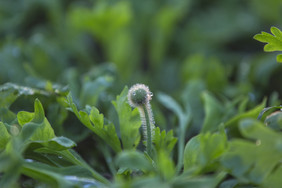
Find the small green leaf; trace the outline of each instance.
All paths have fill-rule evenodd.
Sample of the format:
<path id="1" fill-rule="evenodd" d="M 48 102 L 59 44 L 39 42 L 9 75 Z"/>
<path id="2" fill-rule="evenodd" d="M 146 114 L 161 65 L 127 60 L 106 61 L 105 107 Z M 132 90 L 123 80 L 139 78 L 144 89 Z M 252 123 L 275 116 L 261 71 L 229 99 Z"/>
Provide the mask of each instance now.
<path id="1" fill-rule="evenodd" d="M 91 107 L 90 114 L 84 111 L 78 111 L 78 110 L 72 99 L 72 97 L 70 93 L 69 93 L 66 101 L 70 108 L 70 109 L 85 126 L 92 131 L 101 138 L 108 144 L 109 144 L 114 151 L 119 152 L 121 151 L 121 145 L 118 137 L 115 130 L 115 126 L 113 124 L 105 125 L 104 124 L 104 119 L 103 114 L 100 114 L 98 110 L 94 107 Z"/>
<path id="2" fill-rule="evenodd" d="M 205 132 L 210 131 L 212 132 L 217 130 L 219 125 L 222 121 L 222 117 L 224 116 L 224 108 L 222 104 L 220 104 L 220 102 L 210 94 L 206 92 L 204 92 L 202 96 L 204 101 L 205 118 L 203 126 L 201 130 L 201 132 Z"/>
<path id="3" fill-rule="evenodd" d="M 278 51 L 282 51 L 282 33 L 279 29 L 275 27 L 271 27 L 271 33 L 274 35 L 268 34 L 270 33 L 263 32 L 260 34 L 256 34 L 253 38 L 261 42 L 267 43 L 264 47 L 264 51 L 269 52 Z M 278 62 L 282 62 L 282 54 L 281 54 L 277 56 L 277 60 Z"/>
<path id="4" fill-rule="evenodd" d="M 129 88 L 125 87 L 119 96 L 117 96 L 116 100 L 112 102 L 118 114 L 121 136 L 122 144 L 124 149 L 134 149 L 138 146 L 140 139 L 140 134 L 139 129 L 141 125 L 141 122 L 139 113 L 136 107 L 133 111 L 127 102 L 127 97 L 128 89 Z"/>
<path id="5" fill-rule="evenodd" d="M 30 140 L 37 141 L 46 141 L 51 139 L 55 137 L 54 131 L 50 124 L 45 116 L 44 110 L 42 105 L 38 99 L 36 99 L 34 105 L 34 113 L 26 112 L 19 112 L 19 116 L 18 114 L 19 120 L 19 124 L 22 125 L 22 130 L 21 135 L 24 141 L 30 138 Z M 23 116 L 27 116 L 26 118 Z"/>
<path id="6" fill-rule="evenodd" d="M 23 126 L 25 124 L 31 121 L 34 117 L 34 113 L 30 112 L 20 111 L 19 113 L 18 111 L 17 117 L 19 125 Z"/>
<path id="7" fill-rule="evenodd" d="M 173 135 L 173 131 L 171 129 L 167 134 L 165 130 L 164 130 L 161 132 L 159 127 L 156 127 L 155 132 L 154 141 L 155 147 L 157 151 L 157 152 L 162 150 L 167 152 L 170 153 L 174 147 L 177 141 L 177 137 L 176 139 Z"/>

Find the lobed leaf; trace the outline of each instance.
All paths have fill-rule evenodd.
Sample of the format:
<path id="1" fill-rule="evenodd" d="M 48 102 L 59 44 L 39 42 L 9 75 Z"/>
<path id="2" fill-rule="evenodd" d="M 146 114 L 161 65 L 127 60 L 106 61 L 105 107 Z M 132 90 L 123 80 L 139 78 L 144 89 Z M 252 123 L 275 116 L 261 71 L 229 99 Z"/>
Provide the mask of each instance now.
<path id="1" fill-rule="evenodd" d="M 104 140 L 114 151 L 119 152 L 121 151 L 121 147 L 119 139 L 116 133 L 115 128 L 113 124 L 105 125 L 104 124 L 104 119 L 103 114 L 100 114 L 98 110 L 94 107 L 91 107 L 91 109 L 90 114 L 84 111 L 79 111 L 73 101 L 71 94 L 69 93 L 67 97 L 66 101 L 70 108 L 70 109 L 85 126 L 92 131 L 98 136 Z"/>
<path id="2" fill-rule="evenodd" d="M 269 52 L 278 51 L 282 51 L 282 33 L 279 29 L 275 27 L 271 27 L 271 33 L 274 35 L 268 34 L 270 33 L 263 32 L 260 34 L 256 34 L 253 38 L 261 42 L 267 43 L 264 47 L 264 51 Z M 282 61 L 282 54 L 281 54 L 277 56 L 277 61 L 281 63 Z"/>
<path id="3" fill-rule="evenodd" d="M 176 139 L 173 135 L 173 131 L 171 129 L 167 134 L 165 130 L 162 131 L 161 132 L 159 127 L 156 127 L 155 132 L 154 140 L 153 141 L 155 145 L 156 150 L 157 152 L 162 150 L 167 152 L 170 153 L 174 147 L 177 141 L 177 137 Z"/>

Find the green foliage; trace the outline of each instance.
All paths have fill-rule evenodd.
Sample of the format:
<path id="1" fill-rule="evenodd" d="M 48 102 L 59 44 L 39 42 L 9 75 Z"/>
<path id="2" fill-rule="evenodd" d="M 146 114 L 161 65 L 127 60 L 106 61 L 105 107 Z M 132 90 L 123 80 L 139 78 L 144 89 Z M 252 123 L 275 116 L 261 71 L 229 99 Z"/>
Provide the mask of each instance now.
<path id="1" fill-rule="evenodd" d="M 9 1 L 1 0 L 0 5 L 0 188 L 50 187 L 75 188 L 98 187 L 130 187 L 137 188 L 146 187 L 167 188 L 171 187 L 230 188 L 256 187 L 267 188 L 280 188 L 282 171 L 281 162 L 281 109 L 282 77 L 280 64 L 275 63 L 275 55 L 259 50 L 258 45 L 250 36 L 265 44 L 264 51 L 277 51 L 277 61 L 282 62 L 281 50 L 282 32 L 278 29 L 281 24 L 281 2 L 276 0 L 229 1 L 221 0 L 208 1 L 204 0 L 193 1 L 171 0 L 156 1 L 148 0 L 121 0 L 66 1 L 49 0 Z M 151 152 L 147 152 L 140 134 L 141 123 L 138 110 L 130 107 L 127 101 L 128 88 L 123 86 L 145 82 L 153 93 L 151 104 L 155 128 Z M 271 33 L 254 34 L 271 25 Z"/>
<path id="2" fill-rule="evenodd" d="M 214 133 L 212 134 L 208 132 L 209 133 L 202 133 L 194 137 L 186 144 L 184 154 L 184 171 L 191 171 L 194 173 L 198 173 L 209 172 L 219 168 L 219 166 L 218 161 L 222 154 L 226 151 L 227 145 L 227 139 L 225 134 L 223 133 Z"/>
<path id="3" fill-rule="evenodd" d="M 203 93 L 203 98 L 205 106 L 204 107 L 206 117 L 205 118 L 202 129 L 200 130 L 203 132 L 212 131 L 210 132 L 217 130 L 220 123 L 222 123 L 222 118 L 226 112 L 225 110 L 219 102 L 219 101 L 212 96 L 208 93 Z"/>
<path id="4" fill-rule="evenodd" d="M 139 131 L 140 125 L 141 127 L 141 122 L 138 110 L 137 109 L 131 110 L 131 108 L 127 102 L 127 97 L 128 89 L 129 88 L 125 87 L 119 96 L 117 96 L 116 100 L 112 102 L 118 114 L 119 120 L 119 126 L 120 130 L 123 149 L 128 149 L 126 150 L 135 149 L 138 145 L 141 137 Z"/>
<path id="5" fill-rule="evenodd" d="M 281 134 L 270 129 L 266 127 L 261 123 L 257 121 L 250 119 L 246 119 L 241 121 L 240 120 L 239 128 L 242 135 L 248 140 L 239 139 L 235 139 L 229 142 L 229 149 L 222 159 L 222 163 L 227 169 L 231 171 L 231 174 L 238 178 L 241 182 L 248 182 L 256 184 L 261 184 L 265 187 L 269 187 L 271 184 L 277 186 L 279 181 L 276 177 L 279 171 L 281 156 Z M 269 179 L 277 180 L 274 182 L 270 182 Z"/>
<path id="6" fill-rule="evenodd" d="M 140 152 L 136 151 L 125 151 L 121 153 L 116 157 L 116 161 L 115 162 L 118 167 L 123 171 L 128 170 L 141 170 L 145 172 L 153 169 L 153 167 L 149 160 Z"/>
<path id="7" fill-rule="evenodd" d="M 20 174 L 22 174 L 40 180 L 56 187 L 68 187 L 71 185 L 62 174 L 56 172 L 63 171 L 62 167 L 66 168 L 71 167 L 69 171 L 68 170 L 64 171 L 65 175 L 75 175 L 71 173 L 77 173 L 78 169 L 89 174 L 103 182 L 107 182 L 104 178 L 99 175 L 78 157 L 68 150 L 76 145 L 74 142 L 67 138 L 63 137 L 56 137 L 52 128 L 45 116 L 43 106 L 37 98 L 34 104 L 34 113 L 21 111 L 17 115 L 19 123 L 21 127 L 17 127 L 16 125 L 9 125 L 5 126 L 3 122 L 0 123 L 2 129 L 3 129 L 1 138 L 4 144 L 1 148 L 5 150 L 0 154 L 0 158 L 3 164 L 1 165 L 0 172 L 4 172 L 4 176 L 1 178 L 0 183 L 1 187 L 7 187 L 14 186 Z M 54 157 L 48 154 L 55 154 L 59 157 Z M 10 127 L 10 133 L 8 132 L 7 127 Z M 75 184 L 81 183 L 78 177 L 78 183 Z M 27 157 L 25 161 L 24 157 Z"/>
<path id="8" fill-rule="evenodd" d="M 254 38 L 255 39 L 261 42 L 267 43 L 264 47 L 264 51 L 269 52 L 278 51 L 282 51 L 282 33 L 279 29 L 275 27 L 271 27 L 271 33 L 274 35 L 268 34 L 270 33 L 263 32 L 260 34 L 255 35 Z M 281 63 L 282 63 L 282 54 L 278 55 L 277 56 L 277 61 Z"/>
<path id="9" fill-rule="evenodd" d="M 85 126 L 92 131 L 101 138 L 112 147 L 113 150 L 117 152 L 121 151 L 121 147 L 119 139 L 115 131 L 115 128 L 113 124 L 105 125 L 104 124 L 104 118 L 103 114 L 100 114 L 98 110 L 94 107 L 91 107 L 88 113 L 84 111 L 78 111 L 78 110 L 72 99 L 72 97 L 70 93 L 67 97 L 67 102 L 70 108 L 70 109 Z"/>
<path id="10" fill-rule="evenodd" d="M 153 141 L 155 145 L 156 151 L 158 152 L 162 150 L 168 152 L 166 153 L 170 153 L 174 147 L 175 143 L 176 145 L 177 140 L 178 139 L 173 136 L 173 132 L 171 129 L 167 134 L 165 130 L 162 131 L 161 132 L 159 127 L 158 126 L 155 130 L 154 141 Z"/>

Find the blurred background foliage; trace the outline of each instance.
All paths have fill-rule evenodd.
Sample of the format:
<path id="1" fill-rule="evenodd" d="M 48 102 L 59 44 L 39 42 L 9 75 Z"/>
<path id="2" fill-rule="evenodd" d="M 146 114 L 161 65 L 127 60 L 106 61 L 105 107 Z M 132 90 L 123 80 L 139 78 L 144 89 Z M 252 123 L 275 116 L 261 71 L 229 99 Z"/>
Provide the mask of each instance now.
<path id="1" fill-rule="evenodd" d="M 148 85 L 153 93 L 163 92 L 173 97 L 185 110 L 189 105 L 192 110 L 192 125 L 186 139 L 199 132 L 204 121 L 204 102 L 209 101 L 206 91 L 216 98 L 215 103 L 229 110 L 226 116 L 230 117 L 236 113 L 234 106 L 240 101 L 247 101 L 247 107 L 252 107 L 256 104 L 260 103 L 265 96 L 269 98 L 268 105 L 275 105 L 280 104 L 282 89 L 282 67 L 275 61 L 275 55 L 263 52 L 263 44 L 253 39 L 254 35 L 262 31 L 269 31 L 270 26 L 282 27 L 282 8 L 281 1 L 275 0 L 212 0 L 200 0 L 196 1 L 188 0 L 139 0 L 44 0 L 0 0 L 0 85 L 9 82 L 38 89 L 40 92 L 31 94 L 21 93 L 10 109 L 15 112 L 22 110 L 32 110 L 33 102 L 36 97 L 42 101 L 48 118 L 55 131 L 56 135 L 63 135 L 70 138 L 79 144 L 77 149 L 91 164 L 99 169 L 104 168 L 92 156 L 101 156 L 97 150 L 89 151 L 89 144 L 93 145 L 93 140 L 99 142 L 98 138 L 89 137 L 89 131 L 80 124 L 73 114 L 67 112 L 62 101 L 66 93 L 70 90 L 78 106 L 83 109 L 86 105 L 95 106 L 113 122 L 117 122 L 117 115 L 111 103 L 126 85 L 130 86 L 135 83 L 143 83 Z M 157 125 L 164 129 L 177 129 L 177 118 L 162 106 L 160 101 L 154 96 L 153 105 Z M 6 90 L 14 92 L 16 86 L 6 85 Z"/>

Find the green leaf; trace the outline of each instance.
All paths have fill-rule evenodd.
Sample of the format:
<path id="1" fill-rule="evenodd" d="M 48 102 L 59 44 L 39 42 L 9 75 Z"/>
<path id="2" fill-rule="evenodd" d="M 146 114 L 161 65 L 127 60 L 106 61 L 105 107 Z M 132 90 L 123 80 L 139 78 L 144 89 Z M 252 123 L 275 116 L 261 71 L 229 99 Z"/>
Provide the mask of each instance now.
<path id="1" fill-rule="evenodd" d="M 158 153 L 156 164 L 157 164 L 158 173 L 160 174 L 162 178 L 166 180 L 170 180 L 175 174 L 176 171 L 175 166 L 172 159 L 171 160 L 170 155 L 167 151 L 163 150 L 160 150 Z"/>
<path id="2" fill-rule="evenodd" d="M 218 166 L 217 161 L 219 158 L 225 151 L 227 147 L 227 140 L 226 136 L 224 132 L 210 134 L 212 133 L 208 132 L 206 133 L 202 133 L 194 137 L 186 144 L 184 154 L 184 171 L 191 170 L 195 170 L 195 173 L 198 173 L 202 171 L 210 171 L 216 169 Z"/>
<path id="3" fill-rule="evenodd" d="M 20 111 L 19 113 L 18 111 L 17 117 L 19 125 L 23 126 L 25 124 L 31 121 L 32 121 L 32 120 L 34 117 L 34 113 L 32 112 Z"/>
<path id="4" fill-rule="evenodd" d="M 19 124 L 22 126 L 21 136 L 23 140 L 24 141 L 28 139 L 35 141 L 46 141 L 51 139 L 55 137 L 54 131 L 50 124 L 45 116 L 44 110 L 42 105 L 38 99 L 36 99 L 34 105 L 34 113 L 26 112 L 23 111 L 18 113 Z"/>
<path id="5" fill-rule="evenodd" d="M 121 151 L 121 147 L 120 142 L 115 130 L 115 126 L 113 124 L 105 125 L 104 124 L 104 118 L 103 114 L 100 114 L 98 110 L 94 107 L 91 107 L 91 109 L 90 114 L 89 114 L 84 111 L 78 111 L 78 110 L 72 99 L 72 97 L 70 93 L 69 93 L 66 101 L 70 108 L 70 109 L 85 126 L 92 131 L 106 142 L 115 152 L 119 152 Z"/>
<path id="6" fill-rule="evenodd" d="M 255 118 L 259 117 L 260 113 L 265 107 L 266 103 L 266 99 L 264 99 L 262 103 L 258 105 L 254 108 L 248 111 L 237 115 L 232 118 L 226 122 L 225 121 L 224 125 L 227 130 L 227 134 L 232 136 L 236 136 L 238 133 L 238 126 L 240 121 L 246 118 Z"/>
<path id="7" fill-rule="evenodd" d="M 23 86 L 18 85 L 13 83 L 7 83 L 5 84 L 0 86 L 0 107 L 5 107 L 9 108 L 9 107 L 19 96 L 24 95 L 36 95 L 34 94 L 46 95 L 46 96 L 50 95 L 49 93 L 43 90 L 41 90 L 29 87 Z"/>
<path id="8" fill-rule="evenodd" d="M 75 143 L 71 140 L 65 137 L 61 136 L 62 137 L 55 137 L 47 141 L 33 141 L 33 143 L 38 143 L 52 150 L 60 151 L 63 150 L 69 149 L 76 146 L 76 143 Z"/>
<path id="9" fill-rule="evenodd" d="M 281 111 L 277 111 L 275 112 L 274 112 L 268 116 L 266 118 L 264 122 L 267 126 L 277 131 L 278 131 L 282 130 L 282 113 Z"/>
<path id="10" fill-rule="evenodd" d="M 28 121 L 25 125 L 24 123 L 22 130 L 24 131 L 24 129 L 32 124 L 36 124 L 38 127 L 33 134 L 30 139 L 34 141 L 46 141 L 51 139 L 55 137 L 55 134 L 53 129 L 45 116 L 44 110 L 42 105 L 38 99 L 36 99 L 34 105 L 34 113 L 33 117 L 29 123 Z M 29 112 L 25 113 L 24 112 L 20 113 L 20 116 L 21 116 L 24 114 L 28 115 L 26 116 L 31 116 Z M 23 123 L 23 120 L 20 118 L 22 121 L 21 123 Z"/>
<path id="11" fill-rule="evenodd" d="M 178 173 L 181 169 L 183 164 L 183 156 L 185 140 L 185 136 L 191 120 L 191 114 L 190 105 L 186 105 L 186 107 L 185 111 L 183 111 L 179 104 L 172 98 L 169 96 L 163 93 L 158 93 L 157 97 L 162 104 L 167 108 L 173 111 L 177 116 L 179 120 L 178 139 L 178 158 L 177 171 Z M 160 135 L 162 137 L 164 137 L 165 132 L 162 132 L 161 135 L 160 134 L 160 130 L 156 130 L 155 136 L 156 136 Z M 158 142 L 163 142 L 163 141 L 156 139 L 156 146 L 158 150 Z M 172 145 L 174 141 L 177 142 L 171 138 L 169 138 Z"/>
<path id="12" fill-rule="evenodd" d="M 148 171 L 153 169 L 152 165 L 151 164 L 148 159 L 144 156 L 144 154 L 138 151 L 134 151 L 132 150 L 130 151 L 124 151 L 118 154 L 118 155 L 115 160 L 115 164 L 120 168 L 123 168 L 133 170 L 137 170 Z"/>
<path id="13" fill-rule="evenodd" d="M 98 98 L 101 93 L 102 92 L 111 85 L 112 81 L 113 83 L 113 78 L 108 76 L 101 76 L 94 80 L 85 80 L 81 89 L 81 91 L 79 99 L 81 105 L 84 106 L 87 104 L 92 106 L 97 104 Z"/>
<path id="14" fill-rule="evenodd" d="M 281 109 L 282 107 L 282 106 L 271 106 L 273 107 L 268 107 L 263 109 L 258 116 L 257 119 L 260 120 L 267 111 L 277 109 Z"/>
<path id="15" fill-rule="evenodd" d="M 206 92 L 205 91 L 202 95 L 204 102 L 205 118 L 201 132 L 205 132 L 210 131 L 212 132 L 217 130 L 219 125 L 222 121 L 222 117 L 224 116 L 224 108 L 222 104 L 220 104 L 220 102 L 210 94 Z"/>
<path id="16" fill-rule="evenodd" d="M 248 140 L 242 139 L 236 139 L 232 140 L 229 144 L 229 150 L 225 154 L 222 159 L 222 164 L 230 171 L 233 176 L 237 177 L 240 181 L 245 182 L 249 182 L 257 184 L 264 182 L 267 177 L 271 174 L 277 165 L 279 165 L 282 157 L 282 136 L 279 132 L 275 132 L 271 129 L 266 127 L 260 122 L 256 120 L 252 119 L 245 119 L 240 122 L 239 127 L 241 134 Z"/>
<path id="17" fill-rule="evenodd" d="M 47 183 L 53 187 L 60 187 L 64 188 L 73 187 L 82 187 L 87 185 L 88 186 L 95 187 L 102 186 L 102 184 L 91 178 L 90 177 L 90 172 L 86 169 L 79 166 L 63 167 L 57 168 L 59 167 L 53 167 L 42 163 L 34 162 L 25 162 L 23 165 L 21 172 L 25 175 L 44 182 Z"/>
<path id="18" fill-rule="evenodd" d="M 174 147 L 175 143 L 176 145 L 177 140 L 178 139 L 173 136 L 173 132 L 171 129 L 167 134 L 165 130 L 164 130 L 161 132 L 159 127 L 156 127 L 155 132 L 154 139 L 153 141 L 155 145 L 156 151 L 158 152 L 162 150 L 168 152 L 166 153 L 170 153 Z"/>
<path id="19" fill-rule="evenodd" d="M 57 156 L 63 160 L 66 160 L 75 165 L 81 166 L 82 167 L 90 171 L 92 177 L 101 182 L 107 184 L 109 184 L 109 181 L 93 169 L 80 157 L 78 153 L 77 154 L 74 150 L 68 149 L 70 150 L 61 150 L 61 151 L 50 149 L 51 148 L 41 147 L 43 148 L 36 149 L 35 152 L 43 154 L 49 154 Z"/>
<path id="20" fill-rule="evenodd" d="M 6 127 L 3 122 L 0 122 L 0 153 L 6 146 L 6 145 L 9 141 L 11 136 L 10 135 Z"/>
<path id="21" fill-rule="evenodd" d="M 281 185 L 282 170 L 282 166 L 280 165 L 275 169 L 274 169 L 270 175 L 266 177 L 266 178 L 262 184 L 262 187 L 270 187 L 274 188 Z"/>
<path id="22" fill-rule="evenodd" d="M 264 47 L 264 51 L 269 52 L 278 51 L 282 51 L 282 33 L 279 29 L 275 27 L 271 27 L 271 33 L 274 35 L 268 34 L 270 33 L 263 32 L 260 34 L 256 34 L 253 38 L 261 42 L 267 43 Z M 281 54 L 277 56 L 277 60 L 278 62 L 282 62 L 282 54 Z"/>
<path id="23" fill-rule="evenodd" d="M 280 55 L 277 55 L 277 62 L 282 63 L 282 54 L 278 54 Z"/>
<path id="24" fill-rule="evenodd" d="M 16 187 L 16 183 L 20 175 L 21 164 L 21 160 L 17 154 L 13 151 L 14 152 L 6 153 L 1 153 L 0 158 L 0 173 L 5 173 L 1 176 L 0 181 L 0 187 L 6 188 L 11 187 Z"/>
<path id="25" fill-rule="evenodd" d="M 129 88 L 125 87 L 119 96 L 117 96 L 116 100 L 112 102 L 117 112 L 119 118 L 119 122 L 121 137 L 123 148 L 128 150 L 133 149 L 134 149 L 138 146 L 140 139 L 140 134 L 139 129 L 141 125 L 141 122 L 139 113 L 137 108 L 136 107 L 133 111 L 127 102 L 127 97 L 128 89 Z"/>

